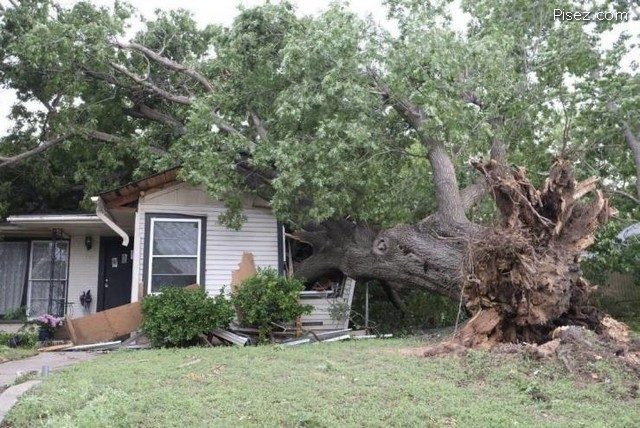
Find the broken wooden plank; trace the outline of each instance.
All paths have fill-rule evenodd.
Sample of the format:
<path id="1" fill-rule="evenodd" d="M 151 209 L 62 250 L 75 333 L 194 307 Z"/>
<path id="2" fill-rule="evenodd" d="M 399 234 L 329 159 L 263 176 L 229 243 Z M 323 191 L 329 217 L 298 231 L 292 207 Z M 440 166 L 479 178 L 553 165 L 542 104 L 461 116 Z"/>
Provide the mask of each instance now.
<path id="1" fill-rule="evenodd" d="M 130 344 L 130 345 L 123 346 L 123 348 L 130 350 L 147 349 L 150 349 L 152 345 L 148 344 Z"/>
<path id="2" fill-rule="evenodd" d="M 38 352 L 51 352 L 64 350 L 68 348 L 70 348 L 74 346 L 72 342 L 68 342 L 68 343 L 54 345 L 40 348 L 37 348 Z"/>
<path id="3" fill-rule="evenodd" d="M 259 330 L 257 328 L 247 327 L 233 327 L 235 328 L 230 328 L 229 331 L 244 334 L 252 334 L 256 335 L 259 334 Z"/>
<path id="4" fill-rule="evenodd" d="M 249 342 L 249 338 L 227 331 L 218 329 L 212 331 L 212 334 L 216 336 L 221 339 L 225 340 L 239 346 L 245 346 Z"/>
<path id="5" fill-rule="evenodd" d="M 209 339 L 208 339 L 207 335 L 203 334 L 199 334 L 198 336 L 201 342 L 202 343 L 206 346 L 211 347 L 213 347 L 213 345 Z"/>
<path id="6" fill-rule="evenodd" d="M 118 348 L 122 342 L 118 340 L 119 341 L 102 342 L 90 344 L 86 344 L 74 346 L 66 349 L 63 351 L 78 351 L 101 350 L 105 350 Z"/>
<path id="7" fill-rule="evenodd" d="M 102 342 L 112 341 L 117 338 L 127 335 L 139 329 L 142 323 L 142 314 L 140 302 L 134 302 L 129 304 L 120 306 L 83 317 L 77 318 L 65 318 L 65 324 L 72 342 L 76 345 L 92 344 Z"/>

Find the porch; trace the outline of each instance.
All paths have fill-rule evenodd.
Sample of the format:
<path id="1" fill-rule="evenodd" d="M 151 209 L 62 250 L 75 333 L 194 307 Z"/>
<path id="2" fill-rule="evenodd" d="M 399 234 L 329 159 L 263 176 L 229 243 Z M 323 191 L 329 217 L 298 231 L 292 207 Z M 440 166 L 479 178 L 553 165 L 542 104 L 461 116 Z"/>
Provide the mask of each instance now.
<path id="1" fill-rule="evenodd" d="M 105 265 L 116 262 L 105 258 L 114 254 L 107 254 L 108 247 L 105 243 L 112 243 L 111 249 L 120 245 L 117 266 L 129 266 L 129 275 L 123 275 L 118 286 L 128 289 L 127 303 L 130 299 L 131 279 L 131 254 L 120 256 L 131 249 L 123 248 L 121 236 L 95 214 L 77 214 L 49 215 L 11 215 L 0 227 L 0 317 L 17 320 L 34 318 L 46 313 L 60 316 L 69 315 L 74 317 L 86 315 L 103 309 L 109 295 L 105 293 Z M 116 221 L 126 232 L 133 233 L 134 213 L 119 212 Z M 0 324 L 0 330 L 12 330 L 12 324 Z"/>

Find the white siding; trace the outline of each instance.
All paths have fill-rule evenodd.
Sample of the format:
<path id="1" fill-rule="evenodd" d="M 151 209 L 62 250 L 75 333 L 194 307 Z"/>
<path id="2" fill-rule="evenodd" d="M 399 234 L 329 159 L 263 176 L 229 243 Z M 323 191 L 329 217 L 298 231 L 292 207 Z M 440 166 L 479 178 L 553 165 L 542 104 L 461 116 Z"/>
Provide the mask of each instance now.
<path id="1" fill-rule="evenodd" d="M 145 219 L 147 213 L 177 214 L 206 217 L 205 287 L 210 293 L 217 294 L 225 286 L 228 292 L 231 279 L 231 272 L 237 268 L 244 251 L 253 253 L 255 262 L 258 267 L 278 267 L 278 246 L 277 221 L 268 208 L 244 208 L 246 221 L 239 231 L 229 229 L 218 222 L 218 216 L 225 211 L 224 205 L 218 201 L 211 200 L 202 189 L 182 183 L 165 189 L 145 195 L 139 200 L 134 243 L 138 255 L 137 264 L 134 264 L 132 300 L 138 300 L 138 290 L 143 281 L 145 237 Z"/>
<path id="2" fill-rule="evenodd" d="M 92 248 L 88 251 L 85 246 L 85 235 L 72 235 L 70 240 L 69 261 L 68 296 L 68 301 L 74 304 L 69 306 L 68 314 L 73 317 L 79 317 L 96 311 L 98 274 L 99 268 L 99 256 L 100 238 L 98 235 L 92 236 Z M 88 311 L 81 306 L 79 298 L 82 293 L 87 290 L 91 290 L 92 300 L 91 307 Z"/>

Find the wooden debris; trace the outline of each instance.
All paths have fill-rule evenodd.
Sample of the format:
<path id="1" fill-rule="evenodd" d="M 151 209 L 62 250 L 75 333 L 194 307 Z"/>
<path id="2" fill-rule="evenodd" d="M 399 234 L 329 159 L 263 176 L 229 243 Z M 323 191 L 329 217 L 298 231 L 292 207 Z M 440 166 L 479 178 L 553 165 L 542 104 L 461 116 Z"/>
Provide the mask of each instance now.
<path id="1" fill-rule="evenodd" d="M 255 275 L 257 272 L 253 254 L 245 251 L 242 256 L 242 258 L 236 270 L 232 271 L 231 290 L 234 294 L 243 281 Z"/>
<path id="2" fill-rule="evenodd" d="M 213 347 L 214 346 L 207 336 L 203 334 L 199 334 L 198 336 L 202 344 L 203 343 L 205 345 L 209 347 Z"/>
<path id="3" fill-rule="evenodd" d="M 242 334 L 254 335 L 258 335 L 260 331 L 256 328 L 248 327 L 236 327 L 234 328 L 229 329 L 230 331 Z"/>
<path id="4" fill-rule="evenodd" d="M 212 331 L 212 334 L 216 336 L 221 339 L 239 346 L 245 346 L 249 341 L 248 337 L 241 336 L 232 332 L 218 329 Z"/>
<path id="5" fill-rule="evenodd" d="M 51 352 L 65 350 L 65 349 L 70 348 L 74 346 L 72 342 L 66 342 L 68 343 L 54 345 L 45 347 L 37 348 L 38 352 Z"/>
<path id="6" fill-rule="evenodd" d="M 109 350 L 119 348 L 122 342 L 118 340 L 119 341 L 102 342 L 90 344 L 86 344 L 74 346 L 67 348 L 63 351 L 88 351 L 93 350 L 91 351 L 104 350 Z"/>
<path id="7" fill-rule="evenodd" d="M 334 342 L 353 339 L 360 340 L 364 339 L 385 338 L 390 338 L 394 336 L 392 334 L 372 335 L 364 335 L 362 331 L 358 331 L 349 333 L 352 329 L 343 329 L 345 330 L 329 331 L 330 332 L 313 333 L 313 337 L 310 337 L 282 342 L 281 345 L 288 346 L 294 346 L 311 343 L 321 343 Z"/>
<path id="8" fill-rule="evenodd" d="M 383 334 L 379 335 L 351 335 L 351 339 L 360 340 L 373 339 L 377 339 L 392 338 L 394 334 Z"/>
<path id="9" fill-rule="evenodd" d="M 334 342 L 339 341 L 346 340 L 351 338 L 351 336 L 347 334 L 343 335 L 342 335 L 334 337 L 320 341 L 323 343 Z"/>
<path id="10" fill-rule="evenodd" d="M 145 334 L 140 331 L 135 331 L 137 332 L 132 333 L 130 337 L 122 342 L 121 347 L 131 350 L 142 349 L 147 349 L 151 348 L 151 344 L 148 338 Z"/>
<path id="11" fill-rule="evenodd" d="M 112 341 L 138 330 L 142 323 L 142 314 L 140 302 L 134 302 L 129 304 L 110 309 L 80 318 L 65 318 L 65 324 L 72 342 L 76 345 L 92 344 L 101 342 Z"/>

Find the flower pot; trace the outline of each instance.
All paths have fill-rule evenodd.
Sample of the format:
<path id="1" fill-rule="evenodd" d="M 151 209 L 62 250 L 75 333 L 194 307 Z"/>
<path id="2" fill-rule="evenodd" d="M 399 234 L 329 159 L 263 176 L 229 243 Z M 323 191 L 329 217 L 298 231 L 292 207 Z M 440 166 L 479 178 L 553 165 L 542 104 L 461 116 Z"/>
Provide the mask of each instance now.
<path id="1" fill-rule="evenodd" d="M 52 339 L 53 335 L 51 330 L 41 326 L 38 332 L 38 340 L 41 342 L 48 341 Z"/>

